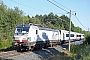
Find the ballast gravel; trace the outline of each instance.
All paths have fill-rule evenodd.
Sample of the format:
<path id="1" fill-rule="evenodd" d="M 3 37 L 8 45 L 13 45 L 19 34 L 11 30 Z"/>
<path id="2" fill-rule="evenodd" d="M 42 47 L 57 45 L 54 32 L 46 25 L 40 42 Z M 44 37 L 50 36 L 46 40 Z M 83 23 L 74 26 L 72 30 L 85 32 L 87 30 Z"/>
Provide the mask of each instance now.
<path id="1" fill-rule="evenodd" d="M 60 46 L 56 46 L 54 47 L 50 48 L 52 47 L 46 49 L 35 51 L 30 53 L 17 56 L 7 58 L 6 60 L 41 60 L 42 58 L 45 59 L 51 57 L 56 54 L 60 52 L 62 49 L 62 47 Z"/>

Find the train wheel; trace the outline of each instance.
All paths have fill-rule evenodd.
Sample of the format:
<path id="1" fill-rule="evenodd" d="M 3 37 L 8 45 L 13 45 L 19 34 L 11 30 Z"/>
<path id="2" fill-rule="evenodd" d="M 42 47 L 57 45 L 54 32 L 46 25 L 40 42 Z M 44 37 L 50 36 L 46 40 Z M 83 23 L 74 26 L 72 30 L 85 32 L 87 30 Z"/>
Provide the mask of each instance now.
<path id="1" fill-rule="evenodd" d="M 33 51 L 34 51 L 34 47 L 32 45 L 30 50 Z"/>

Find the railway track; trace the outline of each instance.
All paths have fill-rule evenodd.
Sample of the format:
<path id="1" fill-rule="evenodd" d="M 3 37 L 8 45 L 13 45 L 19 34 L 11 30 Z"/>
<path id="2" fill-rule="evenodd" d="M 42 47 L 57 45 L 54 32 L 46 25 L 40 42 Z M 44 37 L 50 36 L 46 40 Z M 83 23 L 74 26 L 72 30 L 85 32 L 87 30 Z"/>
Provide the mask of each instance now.
<path id="1" fill-rule="evenodd" d="M 3 60 L 1 59 L 6 59 L 12 57 L 19 56 L 20 55 L 24 55 L 29 54 L 34 52 L 28 51 L 18 52 L 15 50 L 12 51 L 2 52 L 0 52 L 0 59 Z M 48 48 L 52 48 L 53 47 L 48 47 Z M 37 51 L 39 50 L 34 50 Z M 52 46 L 54 47 L 56 46 Z M 42 50 L 44 50 L 43 48 Z"/>
<path id="2" fill-rule="evenodd" d="M 72 45 L 76 45 L 81 44 L 85 41 L 83 40 L 76 40 L 78 41 L 74 40 L 76 41 L 70 41 L 71 46 Z M 68 45 L 69 43 L 70 42 L 66 42 L 62 45 Z"/>

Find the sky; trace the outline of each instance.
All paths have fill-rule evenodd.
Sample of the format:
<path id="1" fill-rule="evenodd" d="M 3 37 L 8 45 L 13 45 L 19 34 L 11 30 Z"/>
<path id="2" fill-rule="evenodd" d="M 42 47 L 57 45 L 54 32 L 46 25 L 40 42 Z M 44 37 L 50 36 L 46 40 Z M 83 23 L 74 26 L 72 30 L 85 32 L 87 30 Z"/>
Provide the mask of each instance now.
<path id="1" fill-rule="evenodd" d="M 14 7 L 17 7 L 24 12 L 24 16 L 25 15 L 35 16 L 36 14 L 40 15 L 40 14 L 44 15 L 45 14 L 49 14 L 50 12 L 54 12 L 52 13 L 59 15 L 57 16 L 66 15 L 69 17 L 69 16 L 70 15 L 65 13 L 70 12 L 71 9 L 72 13 L 71 20 L 75 26 L 78 26 L 84 30 L 87 30 L 88 32 L 88 27 L 90 30 L 90 24 L 89 26 L 90 22 L 90 6 L 89 8 L 90 4 L 90 0 L 49 0 L 50 1 L 45 0 L 0 0 L 3 1 L 4 4 L 8 7 L 14 9 Z M 57 7 L 51 3 L 49 1 L 53 2 L 55 4 L 59 6 L 60 8 Z M 79 20 L 80 21 L 77 20 L 73 14 L 75 13 L 76 11 L 76 15 Z M 55 3 L 58 2 L 60 4 Z M 63 8 L 65 10 L 62 10 Z M 55 2 L 53 1 L 57 1 Z M 61 7 L 62 9 L 60 9 Z M 64 6 L 61 6 L 62 5 Z"/>

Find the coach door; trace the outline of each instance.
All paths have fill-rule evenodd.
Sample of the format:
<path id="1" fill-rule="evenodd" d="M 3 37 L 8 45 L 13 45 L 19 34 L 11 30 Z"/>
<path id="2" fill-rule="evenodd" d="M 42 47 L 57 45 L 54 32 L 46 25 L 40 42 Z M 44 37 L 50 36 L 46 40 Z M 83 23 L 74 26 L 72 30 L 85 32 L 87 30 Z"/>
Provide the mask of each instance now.
<path id="1" fill-rule="evenodd" d="M 65 36 L 63 32 L 63 40 L 65 40 Z"/>
<path id="2" fill-rule="evenodd" d="M 62 39 L 61 30 L 59 30 L 60 36 L 60 41 Z"/>

